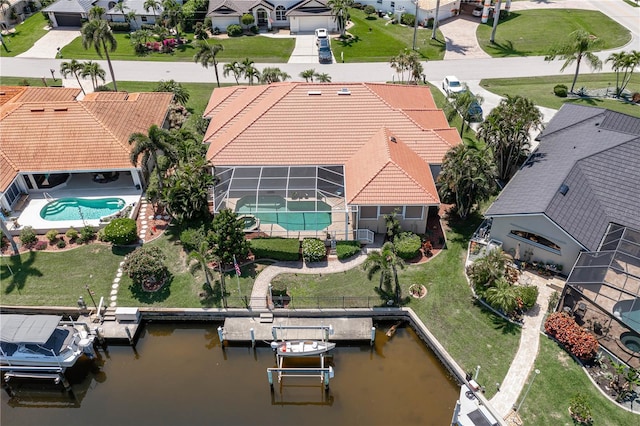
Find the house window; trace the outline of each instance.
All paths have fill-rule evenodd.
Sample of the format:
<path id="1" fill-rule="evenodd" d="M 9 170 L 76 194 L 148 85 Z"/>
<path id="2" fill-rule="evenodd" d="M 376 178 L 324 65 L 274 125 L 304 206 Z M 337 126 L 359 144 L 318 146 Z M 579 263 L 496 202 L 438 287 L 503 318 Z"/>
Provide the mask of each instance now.
<path id="1" fill-rule="evenodd" d="M 390 3 L 391 7 L 391 8 L 395 8 L 395 2 L 393 1 Z"/>
<path id="2" fill-rule="evenodd" d="M 141 16 L 141 21 L 143 22 L 147 22 L 147 16 Z"/>
<path id="3" fill-rule="evenodd" d="M 533 243 L 544 248 L 549 249 L 555 252 L 560 252 L 561 250 L 560 246 L 545 238 L 533 233 L 517 230 L 510 230 L 510 236 L 519 239 L 526 240 L 527 243 Z"/>
<path id="4" fill-rule="evenodd" d="M 394 212 L 401 216 L 402 216 L 403 210 L 402 206 L 381 206 L 380 209 L 380 215 L 389 215 L 394 213 Z"/>
<path id="5" fill-rule="evenodd" d="M 281 21 L 285 21 L 286 19 L 285 15 L 286 9 L 284 6 L 280 5 L 276 7 L 276 20 Z"/>
<path id="6" fill-rule="evenodd" d="M 108 10 L 113 9 L 117 3 L 112 1 L 108 3 Z"/>
<path id="7" fill-rule="evenodd" d="M 363 219 L 377 219 L 378 215 L 378 210 L 377 206 L 361 206 L 360 209 L 360 218 Z"/>
<path id="8" fill-rule="evenodd" d="M 4 194 L 6 199 L 9 204 L 9 205 L 13 205 L 14 201 L 19 197 L 21 192 L 16 182 L 13 182 L 11 186 L 6 190 Z"/>
<path id="9" fill-rule="evenodd" d="M 407 219 L 422 219 L 423 206 L 406 206 L 405 208 L 405 212 L 404 217 Z"/>

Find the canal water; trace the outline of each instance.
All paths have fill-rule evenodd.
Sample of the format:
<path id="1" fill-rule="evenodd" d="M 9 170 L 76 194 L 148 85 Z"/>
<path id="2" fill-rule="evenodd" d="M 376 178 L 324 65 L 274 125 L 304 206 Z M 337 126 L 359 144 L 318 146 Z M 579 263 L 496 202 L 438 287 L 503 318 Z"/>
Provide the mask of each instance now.
<path id="1" fill-rule="evenodd" d="M 246 346 L 220 347 L 215 323 L 150 323 L 145 325 L 135 347 L 110 345 L 106 351 L 100 350 L 100 360 L 79 363 L 67 372 L 73 387 L 73 397 L 51 383 L 37 383 L 14 380 L 11 384 L 17 395 L 12 398 L 3 390 L 0 417 L 1 426 L 20 425 L 72 426 L 125 425 L 332 425 L 445 425 L 450 423 L 459 388 L 433 354 L 409 327 L 400 327 L 391 339 L 383 335 L 389 324 L 379 325 L 375 346 L 338 343 L 330 360 L 335 372 L 328 391 L 324 391 L 319 378 L 285 378 L 282 384 L 275 383 L 273 393 L 269 387 L 266 369 L 275 366 L 274 352 L 264 344 L 254 350 Z"/>

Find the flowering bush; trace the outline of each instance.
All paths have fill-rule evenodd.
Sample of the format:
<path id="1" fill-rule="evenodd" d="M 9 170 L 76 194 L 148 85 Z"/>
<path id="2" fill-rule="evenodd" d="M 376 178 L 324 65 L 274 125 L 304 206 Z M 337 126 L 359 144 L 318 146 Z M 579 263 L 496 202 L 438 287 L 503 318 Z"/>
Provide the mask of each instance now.
<path id="1" fill-rule="evenodd" d="M 571 353 L 578 358 L 585 361 L 593 359 L 597 352 L 599 344 L 594 335 L 581 328 L 569 315 L 563 312 L 557 312 L 550 315 L 545 322 L 545 331 L 557 340 Z"/>
<path id="2" fill-rule="evenodd" d="M 35 245 L 35 249 L 38 250 L 44 250 L 47 248 L 48 244 L 46 241 L 38 241 Z"/>
<path id="3" fill-rule="evenodd" d="M 104 240 L 117 245 L 125 245 L 130 244 L 136 241 L 138 237 L 137 232 L 137 225 L 135 220 L 128 218 L 118 218 L 111 221 L 104 229 Z"/>
<path id="4" fill-rule="evenodd" d="M 307 262 L 316 262 L 322 260 L 326 255 L 326 248 L 323 242 L 316 238 L 305 238 L 302 243 L 302 247 L 303 259 Z"/>
<path id="5" fill-rule="evenodd" d="M 167 276 L 168 270 L 164 263 L 165 259 L 164 253 L 157 247 L 143 247 L 138 248 L 128 256 L 123 265 L 122 269 L 134 282 L 142 284 L 143 288 L 148 290 L 158 284 L 162 285 Z"/>

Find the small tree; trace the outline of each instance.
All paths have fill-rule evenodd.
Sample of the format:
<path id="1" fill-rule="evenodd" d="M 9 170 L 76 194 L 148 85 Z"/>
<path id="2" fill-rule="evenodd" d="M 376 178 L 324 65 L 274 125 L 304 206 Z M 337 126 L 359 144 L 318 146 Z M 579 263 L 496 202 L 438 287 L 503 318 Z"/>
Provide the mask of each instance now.
<path id="1" fill-rule="evenodd" d="M 400 234 L 402 230 L 401 227 L 400 220 L 399 222 L 397 211 L 395 211 L 391 214 L 384 215 L 384 219 L 386 224 L 387 232 L 386 230 L 387 236 L 389 241 L 394 241 L 395 237 Z"/>
<path id="2" fill-rule="evenodd" d="M 212 225 L 212 229 L 207 236 L 211 247 L 213 255 L 220 259 L 223 263 L 228 264 L 233 262 L 234 255 L 238 258 L 243 258 L 247 256 L 249 251 L 249 242 L 245 239 L 243 222 L 239 220 L 235 212 L 229 209 L 222 209 L 214 218 Z"/>
<path id="3" fill-rule="evenodd" d="M 148 247 L 144 246 L 138 248 L 127 256 L 122 268 L 125 273 L 136 283 L 142 285 L 143 289 L 150 291 L 154 291 L 160 288 L 164 283 L 168 275 L 168 270 L 164 263 L 165 261 L 165 254 L 157 247 Z"/>
<path id="4" fill-rule="evenodd" d="M 253 15 L 249 13 L 246 13 L 242 15 L 241 20 L 242 24 L 247 27 L 251 26 L 255 21 L 255 19 Z"/>
<path id="5" fill-rule="evenodd" d="M 128 218 L 116 218 L 109 223 L 104 229 L 104 237 L 105 241 L 110 242 L 116 245 L 126 245 L 131 244 L 138 239 L 137 230 L 137 225 L 135 220 Z"/>
<path id="6" fill-rule="evenodd" d="M 188 90 L 182 86 L 182 84 L 172 79 L 167 81 L 161 80 L 160 81 L 154 90 L 154 92 L 170 92 L 174 94 L 174 98 L 173 101 L 177 103 L 182 105 L 186 105 L 189 99 L 190 95 Z"/>
<path id="7" fill-rule="evenodd" d="M 363 10 L 367 17 L 371 17 L 370 16 L 375 14 L 376 12 L 376 8 L 372 5 L 367 5 Z"/>

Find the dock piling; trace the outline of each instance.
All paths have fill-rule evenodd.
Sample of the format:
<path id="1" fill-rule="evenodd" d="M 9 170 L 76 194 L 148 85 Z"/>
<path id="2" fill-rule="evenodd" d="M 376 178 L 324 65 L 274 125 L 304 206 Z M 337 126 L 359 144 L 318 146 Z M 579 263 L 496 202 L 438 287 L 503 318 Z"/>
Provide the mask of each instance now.
<path id="1" fill-rule="evenodd" d="M 255 335 L 254 328 L 250 328 L 250 332 L 252 348 L 255 348 Z"/>
<path id="2" fill-rule="evenodd" d="M 371 327 L 371 338 L 370 345 L 372 346 L 374 345 L 375 337 L 375 333 L 376 329 L 375 327 Z"/>
<path id="3" fill-rule="evenodd" d="M 129 341 L 130 345 L 134 346 L 133 336 L 132 335 L 130 330 L 128 326 L 125 326 L 124 329 L 127 335 L 127 337 Z"/>
<path id="4" fill-rule="evenodd" d="M 271 370 L 267 369 L 267 371 L 268 379 L 271 390 L 273 390 L 274 386 L 273 385 L 273 374 Z"/>
<path id="5" fill-rule="evenodd" d="M 224 335 L 222 326 L 219 326 L 217 329 L 219 338 L 221 345 L 224 343 Z"/>

